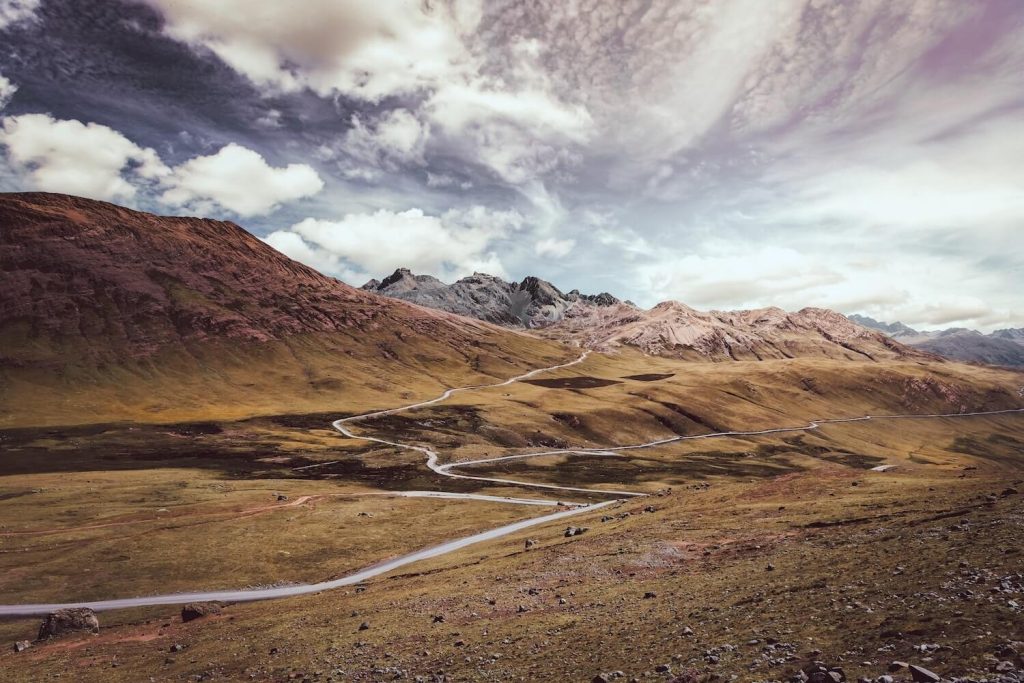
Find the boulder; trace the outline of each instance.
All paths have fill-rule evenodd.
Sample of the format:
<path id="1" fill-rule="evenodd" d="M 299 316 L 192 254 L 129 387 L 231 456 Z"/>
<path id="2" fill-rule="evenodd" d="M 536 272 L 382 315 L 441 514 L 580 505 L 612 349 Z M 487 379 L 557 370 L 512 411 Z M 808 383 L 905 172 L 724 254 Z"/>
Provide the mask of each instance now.
<path id="1" fill-rule="evenodd" d="M 31 647 L 32 645 L 30 641 L 24 640 L 26 641 L 19 641 L 15 642 L 14 647 L 14 652 L 22 652 Z"/>
<path id="2" fill-rule="evenodd" d="M 68 633 L 79 632 L 99 633 L 99 622 L 93 610 L 86 608 L 67 608 L 50 613 L 44 620 L 40 627 L 37 640 L 43 640 L 53 637 L 61 636 Z"/>
<path id="3" fill-rule="evenodd" d="M 913 680 L 916 683 L 938 683 L 941 681 L 941 677 L 928 669 L 915 665 L 910 665 L 909 670 Z"/>
<path id="4" fill-rule="evenodd" d="M 221 613 L 221 605 L 215 602 L 197 602 L 186 604 L 181 611 L 181 618 L 183 622 L 188 622 L 211 615 L 216 615 Z"/>

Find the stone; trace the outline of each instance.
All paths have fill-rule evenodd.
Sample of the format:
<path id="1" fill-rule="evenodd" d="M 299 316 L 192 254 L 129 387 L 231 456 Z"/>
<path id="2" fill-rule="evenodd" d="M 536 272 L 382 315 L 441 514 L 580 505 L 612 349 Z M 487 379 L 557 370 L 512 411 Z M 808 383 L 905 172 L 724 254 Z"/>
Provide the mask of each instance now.
<path id="1" fill-rule="evenodd" d="M 645 592 L 644 599 L 652 599 L 656 597 L 656 593 L 652 591 Z"/>
<path id="2" fill-rule="evenodd" d="M 37 640 L 42 640 L 74 632 L 84 632 L 99 633 L 99 622 L 93 610 L 86 608 L 67 608 L 50 613 L 44 620 L 40 627 Z"/>
<path id="3" fill-rule="evenodd" d="M 184 623 L 190 622 L 194 620 L 212 615 L 217 615 L 221 613 L 221 607 L 219 603 L 213 602 L 193 602 L 185 605 L 181 611 L 181 618 Z"/>
<path id="4" fill-rule="evenodd" d="M 169 647 L 169 651 L 173 653 L 181 652 L 185 649 L 184 645 L 176 643 Z"/>
<path id="5" fill-rule="evenodd" d="M 915 665 L 910 665 L 909 670 L 913 680 L 916 683 L 940 683 L 941 677 L 928 669 Z"/>
<path id="6" fill-rule="evenodd" d="M 368 622 L 364 621 L 359 625 L 358 630 L 361 631 L 367 630 L 370 628 L 370 624 Z"/>
<path id="7" fill-rule="evenodd" d="M 15 652 L 22 652 L 33 646 L 30 641 L 25 640 L 15 642 L 13 648 Z"/>
<path id="8" fill-rule="evenodd" d="M 525 544 L 525 549 L 529 550 L 537 545 L 537 541 L 534 539 L 526 539 Z"/>
<path id="9" fill-rule="evenodd" d="M 432 623 L 444 623 L 446 618 L 442 615 L 434 615 L 432 619 Z"/>

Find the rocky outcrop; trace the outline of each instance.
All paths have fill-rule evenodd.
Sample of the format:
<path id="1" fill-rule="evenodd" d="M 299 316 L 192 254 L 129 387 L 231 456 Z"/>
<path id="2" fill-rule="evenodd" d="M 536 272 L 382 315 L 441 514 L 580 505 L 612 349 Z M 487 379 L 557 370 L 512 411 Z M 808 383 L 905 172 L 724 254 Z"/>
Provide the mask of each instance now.
<path id="1" fill-rule="evenodd" d="M 67 608 L 50 613 L 41 624 L 38 634 L 38 640 L 43 640 L 77 632 L 99 633 L 99 622 L 93 610 L 86 608 Z"/>
<path id="2" fill-rule="evenodd" d="M 193 602 L 185 605 L 181 611 L 181 621 L 186 623 L 198 619 L 212 615 L 217 615 L 221 613 L 222 609 L 220 604 L 215 602 Z"/>

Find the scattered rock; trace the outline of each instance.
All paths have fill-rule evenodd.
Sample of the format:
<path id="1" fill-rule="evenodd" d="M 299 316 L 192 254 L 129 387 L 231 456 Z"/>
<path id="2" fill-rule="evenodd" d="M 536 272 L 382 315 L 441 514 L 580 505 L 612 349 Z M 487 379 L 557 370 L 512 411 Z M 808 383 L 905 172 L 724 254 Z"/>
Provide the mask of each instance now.
<path id="1" fill-rule="evenodd" d="M 30 641 L 24 640 L 26 641 L 19 641 L 15 642 L 13 648 L 15 652 L 22 652 L 26 650 L 32 646 Z"/>
<path id="2" fill-rule="evenodd" d="M 181 616 L 182 622 L 186 623 L 201 618 L 212 615 L 216 615 L 221 613 L 221 607 L 219 603 L 213 602 L 197 602 L 186 604 L 181 611 Z"/>
<path id="3" fill-rule="evenodd" d="M 43 640 L 68 633 L 86 631 L 94 633 L 99 633 L 99 622 L 93 610 L 86 608 L 69 608 L 55 611 L 46 617 L 40 627 L 37 640 Z"/>
<path id="4" fill-rule="evenodd" d="M 916 683 L 938 683 L 941 681 L 941 677 L 928 669 L 915 665 L 910 665 L 909 670 L 913 680 Z"/>
<path id="5" fill-rule="evenodd" d="M 567 537 L 578 536 L 588 531 L 590 527 L 576 527 L 570 526 L 565 529 L 564 536 Z"/>
<path id="6" fill-rule="evenodd" d="M 656 598 L 656 593 L 652 591 L 649 591 L 644 593 L 644 599 L 651 599 Z"/>
<path id="7" fill-rule="evenodd" d="M 359 624 L 358 630 L 361 631 L 367 630 L 371 627 L 370 626 L 368 622 L 365 621 Z"/>
<path id="8" fill-rule="evenodd" d="M 184 645 L 176 643 L 169 647 L 169 651 L 173 653 L 181 652 L 185 649 Z"/>
<path id="9" fill-rule="evenodd" d="M 537 545 L 537 541 L 534 539 L 526 539 L 525 544 L 525 549 L 529 550 Z"/>
<path id="10" fill-rule="evenodd" d="M 434 615 L 432 619 L 432 623 L 444 623 L 446 618 L 442 615 Z"/>
<path id="11" fill-rule="evenodd" d="M 1002 497 L 1007 497 L 1013 495 L 1015 495 L 1019 493 L 1018 489 L 1014 487 L 1008 487 L 1002 491 L 1001 494 Z"/>
<path id="12" fill-rule="evenodd" d="M 671 666 L 668 664 L 660 664 L 655 667 L 655 672 L 660 673 L 667 673 L 671 671 Z"/>
<path id="13" fill-rule="evenodd" d="M 284 494 L 278 494 L 276 498 L 279 502 L 287 501 L 288 500 L 288 496 Z"/>

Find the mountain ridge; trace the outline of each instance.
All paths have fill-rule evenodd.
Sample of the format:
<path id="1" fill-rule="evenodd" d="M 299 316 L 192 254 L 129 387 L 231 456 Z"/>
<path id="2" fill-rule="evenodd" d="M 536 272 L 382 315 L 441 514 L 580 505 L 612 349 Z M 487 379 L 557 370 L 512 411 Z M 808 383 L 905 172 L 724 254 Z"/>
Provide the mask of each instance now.
<path id="1" fill-rule="evenodd" d="M 607 293 L 585 295 L 573 290 L 565 295 L 556 285 L 531 275 L 516 284 L 479 272 L 448 285 L 431 276 L 415 275 L 407 268 L 400 268 L 383 280 L 373 280 L 363 285 L 364 289 L 504 325 L 529 327 L 549 339 L 569 342 L 608 352 L 627 345 L 649 354 L 695 360 L 758 360 L 804 356 L 871 359 L 912 357 L 919 354 L 828 309 L 805 308 L 793 314 L 774 307 L 744 311 L 699 311 L 679 301 L 663 301 L 647 311 Z"/>
<path id="2" fill-rule="evenodd" d="M 919 331 L 900 322 L 890 323 L 882 322 L 863 315 L 851 314 L 849 318 L 865 326 L 884 332 L 903 344 L 953 360 L 1014 367 L 1024 367 L 1024 329 L 1007 328 L 986 334 L 977 330 L 959 327 L 928 331 Z"/>

